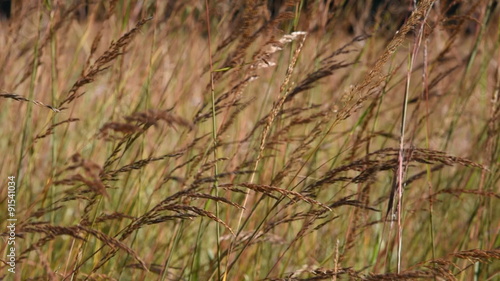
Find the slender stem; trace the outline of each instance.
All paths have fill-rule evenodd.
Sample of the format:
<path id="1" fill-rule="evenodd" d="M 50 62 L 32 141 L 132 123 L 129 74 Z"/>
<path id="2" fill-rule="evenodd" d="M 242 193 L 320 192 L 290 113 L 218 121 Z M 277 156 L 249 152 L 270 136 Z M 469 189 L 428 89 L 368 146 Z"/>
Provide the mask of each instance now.
<path id="1" fill-rule="evenodd" d="M 208 37 L 209 62 L 210 66 L 210 86 L 211 92 L 212 114 L 212 131 L 213 145 L 214 167 L 214 185 L 215 195 L 219 198 L 218 185 L 218 169 L 217 158 L 218 160 L 217 151 L 217 124 L 216 120 L 215 99 L 214 83 L 213 74 L 213 63 L 212 58 L 211 45 L 210 40 L 211 36 L 208 0 L 205 0 L 206 12 L 206 17 Z M 220 225 L 216 223 L 216 232 L 217 254 L 217 264 L 218 280 L 221 280 L 221 272 L 220 249 L 220 245 L 219 241 L 220 233 Z M 215 203 L 216 212 L 216 216 L 219 217 L 219 205 L 217 201 Z"/>

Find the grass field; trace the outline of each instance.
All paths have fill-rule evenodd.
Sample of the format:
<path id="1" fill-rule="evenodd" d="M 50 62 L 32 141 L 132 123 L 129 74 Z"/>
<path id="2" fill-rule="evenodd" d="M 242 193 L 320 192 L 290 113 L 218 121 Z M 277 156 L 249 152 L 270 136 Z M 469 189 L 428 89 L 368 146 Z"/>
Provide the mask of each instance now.
<path id="1" fill-rule="evenodd" d="M 1 208 L 2 230 L 0 280 L 500 280 L 500 6 L 496 0 L 468 1 L 407 1 L 371 9 L 371 1 L 284 1 L 282 8 L 269 11 L 265 0 L 216 1 L 94 1 L 86 8 L 83 1 L 23 1 L 14 2 L 11 18 L 0 21 Z"/>

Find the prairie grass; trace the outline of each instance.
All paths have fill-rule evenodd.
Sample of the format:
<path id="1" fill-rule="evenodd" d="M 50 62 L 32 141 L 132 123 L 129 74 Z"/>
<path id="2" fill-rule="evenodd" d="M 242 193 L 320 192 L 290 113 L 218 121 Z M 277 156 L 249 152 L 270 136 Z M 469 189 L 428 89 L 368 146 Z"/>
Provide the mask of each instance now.
<path id="1" fill-rule="evenodd" d="M 2 191 L 0 195 L 2 224 L 7 219 L 7 184 L 9 175 L 16 178 L 16 274 L 9 273 L 6 223 L 2 225 L 0 280 L 497 280 L 500 276 L 500 127 L 500 7 L 496 0 L 470 1 L 405 1 L 371 10 L 371 1 L 283 1 L 281 8 L 270 12 L 263 0 L 213 1 L 113 1 L 104 1 L 32 1 L 14 1 L 12 18 L 0 21 L 0 92 L 2 135 L 0 140 Z"/>

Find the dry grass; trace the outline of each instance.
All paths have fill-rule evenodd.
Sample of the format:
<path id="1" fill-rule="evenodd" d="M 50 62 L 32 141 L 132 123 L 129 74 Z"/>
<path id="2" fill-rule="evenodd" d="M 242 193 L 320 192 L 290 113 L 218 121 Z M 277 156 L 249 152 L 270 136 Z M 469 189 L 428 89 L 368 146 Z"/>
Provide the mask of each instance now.
<path id="1" fill-rule="evenodd" d="M 0 101 L 4 110 L 0 114 L 4 138 L 0 138 L 2 186 L 7 186 L 7 176 L 16 176 L 16 274 L 7 271 L 7 242 L 1 247 L 0 279 L 9 280 L 496 280 L 500 273 L 500 176 L 499 172 L 500 6 L 497 1 L 419 1 L 415 8 L 410 0 L 398 13 L 394 7 L 370 11 L 369 1 L 284 1 L 280 10 L 268 11 L 265 0 L 214 1 L 198 1 L 119 1 L 92 1 L 85 16 L 83 2 L 26 1 L 14 6 L 13 18 L 3 21 L 0 31 Z M 2 218 L 7 217 L 7 188 L 0 195 Z M 10 233 L 2 232 L 4 242 Z"/>

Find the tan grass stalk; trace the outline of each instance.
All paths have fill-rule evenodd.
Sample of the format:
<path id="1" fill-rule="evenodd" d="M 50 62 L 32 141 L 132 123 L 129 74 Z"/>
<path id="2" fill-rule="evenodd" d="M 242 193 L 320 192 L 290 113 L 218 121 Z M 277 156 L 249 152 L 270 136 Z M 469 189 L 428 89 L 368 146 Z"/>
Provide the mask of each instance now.
<path id="1" fill-rule="evenodd" d="M 397 257 L 398 261 L 397 263 L 398 273 L 400 273 L 401 268 L 403 233 L 402 225 L 403 199 L 403 185 L 404 177 L 409 166 L 404 164 L 405 142 L 405 133 L 407 110 L 409 95 L 411 74 L 415 58 L 418 54 L 419 49 L 424 35 L 424 27 L 429 13 L 433 4 L 432 2 L 426 10 L 422 11 L 424 13 L 422 23 L 417 35 L 412 54 L 410 56 L 410 60 L 407 75 L 407 80 L 403 104 L 401 126 L 400 146 L 398 160 L 399 164 L 397 172 L 398 207 L 397 211 L 398 225 L 398 253 Z"/>
<path id="2" fill-rule="evenodd" d="M 266 125 L 263 130 L 258 154 L 255 162 L 252 175 L 251 174 L 250 184 L 253 184 L 255 177 L 255 173 L 258 167 L 259 163 L 262 158 L 262 154 L 265 147 L 268 133 L 273 123 L 274 119 L 281 109 L 284 103 L 289 92 L 288 85 L 296 63 L 303 46 L 306 38 L 305 33 L 295 51 L 291 61 L 288 67 L 285 79 L 282 84 L 280 88 L 280 92 L 282 95 L 274 105 L 268 117 Z M 240 212 L 236 230 L 241 232 L 240 228 L 244 213 L 244 210 Z M 244 201 L 242 205 L 245 210 L 247 203 L 249 199 L 250 193 L 246 193 Z"/>
<path id="3" fill-rule="evenodd" d="M 17 101 L 30 102 L 38 106 L 40 106 L 45 107 L 50 109 L 54 112 L 59 113 L 60 111 L 61 110 L 50 105 L 45 104 L 39 101 L 33 100 L 28 99 L 20 95 L 19 95 L 12 93 L 2 92 L 1 94 L 0 92 L 0 97 L 5 98 L 17 100 Z"/>

